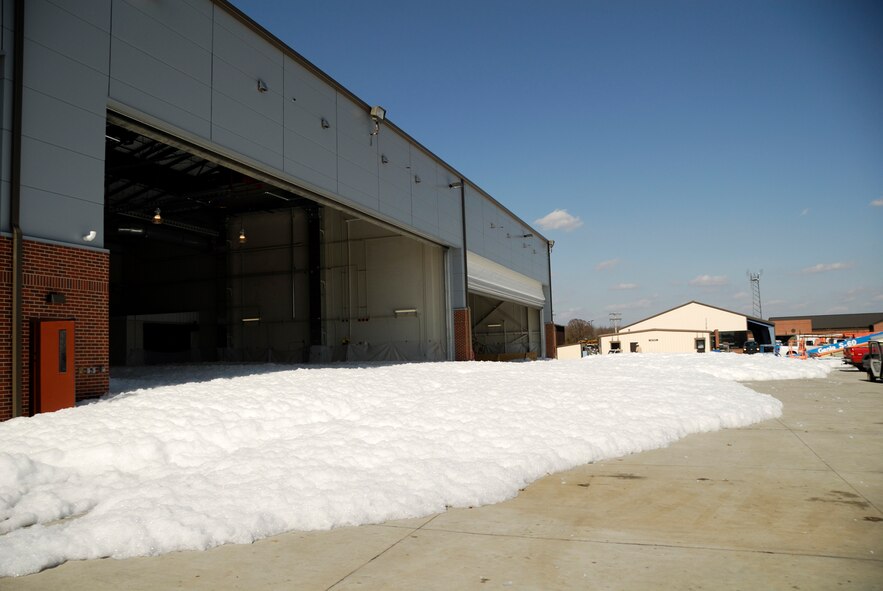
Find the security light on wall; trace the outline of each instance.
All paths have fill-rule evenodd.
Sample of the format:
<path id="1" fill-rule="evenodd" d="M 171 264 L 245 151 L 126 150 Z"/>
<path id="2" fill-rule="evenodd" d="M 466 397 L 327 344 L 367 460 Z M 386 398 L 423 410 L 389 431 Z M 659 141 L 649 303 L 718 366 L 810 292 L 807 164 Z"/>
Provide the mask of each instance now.
<path id="1" fill-rule="evenodd" d="M 379 124 L 385 120 L 386 111 L 383 107 L 379 106 L 375 106 L 370 109 L 370 116 L 374 123 L 374 127 L 370 135 L 373 136 L 378 134 L 380 129 Z"/>
<path id="2" fill-rule="evenodd" d="M 396 317 L 403 316 L 416 316 L 417 312 L 417 308 L 409 308 L 405 309 L 394 309 L 394 313 Z"/>
<path id="3" fill-rule="evenodd" d="M 239 233 L 238 240 L 240 244 L 245 244 L 247 241 L 247 237 L 244 228 L 241 228 Z"/>
<path id="4" fill-rule="evenodd" d="M 94 241 L 98 233 L 94 230 L 90 230 L 87 234 L 82 237 L 82 239 L 86 242 L 90 242 Z"/>
<path id="5" fill-rule="evenodd" d="M 262 93 L 266 93 L 268 91 L 268 87 L 266 83 L 261 79 L 257 79 L 257 88 L 258 92 Z"/>
<path id="6" fill-rule="evenodd" d="M 487 324 L 487 327 L 490 328 L 498 328 L 502 326 L 502 324 L 500 323 L 494 323 L 490 324 Z"/>
<path id="7" fill-rule="evenodd" d="M 152 223 L 157 224 L 161 224 L 164 222 L 163 221 L 160 208 L 156 208 L 155 211 L 154 215 L 152 219 Z"/>
<path id="8" fill-rule="evenodd" d="M 456 188 L 460 188 L 463 186 L 462 182 L 458 181 L 454 181 L 447 186 L 452 189 Z"/>
<path id="9" fill-rule="evenodd" d="M 322 117 L 321 120 L 321 126 L 323 129 L 327 129 L 330 128 L 330 124 L 328 120 L 326 118 Z"/>

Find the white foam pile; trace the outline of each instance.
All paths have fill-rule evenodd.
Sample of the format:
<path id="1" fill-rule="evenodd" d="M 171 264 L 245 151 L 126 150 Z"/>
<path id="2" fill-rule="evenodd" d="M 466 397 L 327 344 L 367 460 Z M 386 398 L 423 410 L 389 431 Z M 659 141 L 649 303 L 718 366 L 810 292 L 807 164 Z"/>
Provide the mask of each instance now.
<path id="1" fill-rule="evenodd" d="M 623 354 L 593 357 L 580 360 L 525 363 L 433 363 L 366 366 L 192 366 L 121 370 L 112 382 L 113 394 L 97 403 L 0 424 L 0 576 L 28 574 L 73 559 L 153 555 L 184 549 L 203 549 L 226 543 L 246 543 L 289 530 L 315 530 L 427 515 L 453 508 L 505 501 L 534 479 L 581 464 L 661 447 L 691 433 L 743 426 L 781 415 L 781 403 L 733 381 L 823 377 L 836 365 L 823 362 L 728 354 L 684 355 Z"/>

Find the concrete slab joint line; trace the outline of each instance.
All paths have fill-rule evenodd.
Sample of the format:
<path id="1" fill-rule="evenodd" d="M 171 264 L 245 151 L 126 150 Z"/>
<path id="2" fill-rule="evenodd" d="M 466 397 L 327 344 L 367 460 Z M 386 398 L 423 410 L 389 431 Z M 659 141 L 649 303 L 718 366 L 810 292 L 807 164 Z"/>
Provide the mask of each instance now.
<path id="1" fill-rule="evenodd" d="M 825 379 L 751 383 L 750 388 L 775 396 L 784 403 L 783 417 L 744 428 L 692 435 L 665 448 L 577 467 L 536 481 L 508 501 L 491 506 L 452 509 L 437 515 L 327 531 L 288 533 L 247 545 L 227 545 L 203 552 L 183 552 L 156 557 L 121 560 L 73 561 L 34 575 L 0 581 L 3 591 L 31 589 L 99 590 L 108 589 L 373 589 L 556 589 L 792 589 L 883 589 L 883 398 L 881 388 L 853 369 L 842 369 Z"/>

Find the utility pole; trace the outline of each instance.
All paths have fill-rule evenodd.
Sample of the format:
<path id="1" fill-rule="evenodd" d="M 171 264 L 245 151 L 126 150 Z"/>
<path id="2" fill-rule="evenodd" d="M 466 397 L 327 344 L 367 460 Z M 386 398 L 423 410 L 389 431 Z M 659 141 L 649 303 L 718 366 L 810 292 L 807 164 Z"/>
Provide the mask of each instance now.
<path id="1" fill-rule="evenodd" d="M 757 318 L 763 318 L 762 306 L 760 290 L 760 278 L 763 272 L 762 268 L 757 274 L 750 271 L 746 272 L 752 286 L 753 306 L 753 315 Z"/>

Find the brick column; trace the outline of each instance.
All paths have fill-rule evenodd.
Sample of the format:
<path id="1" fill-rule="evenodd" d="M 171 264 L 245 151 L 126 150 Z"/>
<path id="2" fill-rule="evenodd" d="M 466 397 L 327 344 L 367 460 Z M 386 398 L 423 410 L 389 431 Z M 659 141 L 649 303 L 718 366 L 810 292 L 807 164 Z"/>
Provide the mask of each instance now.
<path id="1" fill-rule="evenodd" d="M 545 330 L 546 357 L 557 359 L 557 349 L 556 328 L 554 323 L 545 323 Z"/>
<path id="2" fill-rule="evenodd" d="M 12 242 L 10 238 L 0 236 L 0 421 L 12 418 L 12 339 L 11 335 L 12 305 Z"/>
<path id="3" fill-rule="evenodd" d="M 453 322 L 454 326 L 454 357 L 456 361 L 468 361 L 474 359 L 472 344 L 471 313 L 469 308 L 459 308 L 454 310 Z"/>

